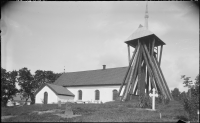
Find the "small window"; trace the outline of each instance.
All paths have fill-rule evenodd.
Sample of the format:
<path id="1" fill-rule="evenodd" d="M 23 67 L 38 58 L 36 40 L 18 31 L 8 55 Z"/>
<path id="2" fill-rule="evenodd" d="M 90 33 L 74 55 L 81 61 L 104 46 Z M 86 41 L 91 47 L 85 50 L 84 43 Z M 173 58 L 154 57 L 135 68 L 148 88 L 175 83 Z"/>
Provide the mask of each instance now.
<path id="1" fill-rule="evenodd" d="M 115 88 L 113 91 L 113 100 L 117 100 L 118 94 L 118 92 Z"/>
<path id="2" fill-rule="evenodd" d="M 78 92 L 78 100 L 82 100 L 82 91 L 80 89 Z"/>
<path id="3" fill-rule="evenodd" d="M 99 90 L 95 90 L 95 100 L 99 100 L 100 98 L 100 94 Z"/>

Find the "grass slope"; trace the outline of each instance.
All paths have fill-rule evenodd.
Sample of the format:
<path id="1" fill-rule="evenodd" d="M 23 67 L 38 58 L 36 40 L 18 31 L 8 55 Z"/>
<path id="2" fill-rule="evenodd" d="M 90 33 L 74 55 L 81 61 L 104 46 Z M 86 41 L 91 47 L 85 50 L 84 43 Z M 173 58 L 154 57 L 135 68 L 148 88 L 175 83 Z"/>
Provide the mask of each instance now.
<path id="1" fill-rule="evenodd" d="M 132 102 L 120 102 L 116 101 L 114 102 L 110 102 L 103 104 L 70 104 L 74 113 L 74 114 L 83 115 L 79 117 L 69 118 L 62 118 L 51 113 L 40 114 L 33 112 L 36 111 L 45 111 L 49 110 L 58 109 L 62 111 L 64 114 L 65 106 L 66 105 L 62 105 L 62 107 L 58 108 L 58 105 L 54 104 L 42 105 L 34 105 L 19 107 L 10 107 L 2 108 L 1 114 L 4 116 L 13 115 L 17 117 L 10 117 L 12 118 L 2 120 L 2 121 L 7 122 L 36 122 L 40 121 L 45 122 L 57 122 L 61 121 L 74 122 L 105 122 L 103 121 L 110 122 L 144 122 L 176 122 L 180 119 L 183 120 L 187 120 L 188 116 L 188 114 L 184 111 L 183 107 L 179 102 L 173 101 L 166 105 L 158 105 L 157 103 L 156 107 L 157 111 L 139 110 L 135 107 L 137 107 L 136 102 L 130 101 Z M 160 113 L 162 114 L 162 118 L 160 120 Z"/>

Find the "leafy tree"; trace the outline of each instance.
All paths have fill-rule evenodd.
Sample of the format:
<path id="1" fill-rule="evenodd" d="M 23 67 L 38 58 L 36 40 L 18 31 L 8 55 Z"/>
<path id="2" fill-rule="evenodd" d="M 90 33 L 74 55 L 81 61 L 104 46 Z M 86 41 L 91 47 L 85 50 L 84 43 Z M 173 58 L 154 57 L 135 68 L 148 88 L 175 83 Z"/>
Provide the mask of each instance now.
<path id="1" fill-rule="evenodd" d="M 192 122 L 193 121 L 197 120 L 198 115 L 197 114 L 197 109 L 199 109 L 199 74 L 198 74 L 195 80 L 195 85 L 190 84 L 193 82 L 191 81 L 189 81 L 189 77 L 185 77 L 185 75 L 180 78 L 183 78 L 184 80 L 183 85 L 184 83 L 186 88 L 187 87 L 189 88 L 188 92 L 190 93 L 188 97 L 187 95 L 187 97 L 183 99 L 183 104 L 184 108 L 189 114 L 189 118 Z"/>
<path id="2" fill-rule="evenodd" d="M 27 103 L 27 101 L 31 96 L 32 94 L 33 96 L 34 90 L 35 88 L 37 83 L 34 81 L 34 77 L 31 73 L 30 70 L 29 70 L 25 67 L 19 70 L 19 75 L 18 82 L 21 88 L 20 91 L 22 93 L 23 97 L 26 101 Z"/>
<path id="3" fill-rule="evenodd" d="M 45 72 L 41 70 L 37 70 L 36 72 L 35 70 L 34 81 L 36 81 L 37 85 L 36 83 L 36 88 L 39 88 L 44 82 L 45 84 L 45 79 L 46 77 Z"/>
<path id="4" fill-rule="evenodd" d="M 36 89 L 37 88 L 39 88 L 42 84 L 47 83 L 52 83 L 56 81 L 56 79 L 62 74 L 56 73 L 51 72 L 53 71 L 47 71 L 37 70 L 36 72 L 35 70 L 34 81 L 36 81 L 37 85 Z"/>
<path id="5" fill-rule="evenodd" d="M 192 97 L 194 100 L 194 104 L 195 102 L 199 110 L 199 73 L 195 79 L 195 86 L 193 90 L 192 91 Z"/>
<path id="6" fill-rule="evenodd" d="M 54 73 L 51 71 L 45 71 L 46 78 L 46 82 L 49 83 L 53 83 L 55 80 Z"/>
<path id="7" fill-rule="evenodd" d="M 7 74 L 6 70 L 1 67 L 1 100 L 2 98 L 1 102 L 2 100 L 2 105 L 5 105 L 6 102 L 5 102 L 4 98 L 6 94 L 7 82 L 6 84 L 8 74 Z"/>
<path id="8" fill-rule="evenodd" d="M 198 89 L 199 89 L 199 74 L 198 74 L 195 79 L 196 83 L 195 81 L 195 88 Z"/>
<path id="9" fill-rule="evenodd" d="M 185 91 L 184 91 L 180 93 L 179 100 L 182 104 L 184 100 L 185 99 L 187 98 L 187 95 Z"/>
<path id="10" fill-rule="evenodd" d="M 17 79 L 17 71 L 8 72 L 7 73 L 5 69 L 1 68 L 1 93 L 2 105 L 5 106 L 7 105 L 8 100 L 12 99 L 14 95 L 18 92 L 18 88 L 17 90 L 15 83 L 16 85 Z"/>
<path id="11" fill-rule="evenodd" d="M 171 91 L 172 95 L 175 100 L 179 100 L 180 94 L 180 92 L 178 88 L 173 88 L 175 89 Z"/>
<path id="12" fill-rule="evenodd" d="M 45 72 L 46 82 L 48 83 L 52 83 L 56 81 L 56 79 L 62 74 L 58 74 L 51 72 L 53 71 L 43 71 Z"/>
<path id="13" fill-rule="evenodd" d="M 189 79 L 192 77 L 186 77 L 184 74 L 183 76 L 182 74 L 181 79 L 185 80 L 183 81 L 184 87 L 186 87 L 191 88 L 192 86 L 192 81 Z"/>

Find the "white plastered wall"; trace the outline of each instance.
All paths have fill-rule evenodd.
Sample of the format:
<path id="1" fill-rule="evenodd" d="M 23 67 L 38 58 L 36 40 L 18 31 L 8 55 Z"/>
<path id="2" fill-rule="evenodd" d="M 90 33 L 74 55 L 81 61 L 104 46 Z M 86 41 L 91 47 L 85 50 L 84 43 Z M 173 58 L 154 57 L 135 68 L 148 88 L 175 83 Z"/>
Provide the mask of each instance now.
<path id="1" fill-rule="evenodd" d="M 66 96 L 58 95 L 58 101 L 65 102 L 73 102 L 74 101 L 74 97 L 72 96 Z"/>
<path id="2" fill-rule="evenodd" d="M 58 102 L 58 98 L 56 94 L 47 86 L 43 87 L 36 95 L 35 98 L 35 102 L 36 104 L 40 104 L 43 103 L 44 97 L 44 93 L 47 92 L 48 94 L 48 99 L 47 103 L 49 104 L 56 103 Z"/>
<path id="3" fill-rule="evenodd" d="M 81 90 L 82 92 L 82 99 L 81 101 L 93 103 L 99 102 L 100 104 L 100 102 L 104 103 L 106 102 L 113 101 L 113 90 L 115 90 L 115 89 L 119 92 L 120 85 L 116 86 L 89 86 L 83 87 L 85 86 L 80 87 L 82 86 L 76 87 L 65 87 L 75 95 L 74 100 L 75 101 L 79 101 L 78 98 L 78 91 Z M 100 92 L 100 97 L 99 101 L 95 101 L 95 90 L 99 90 Z M 124 88 L 123 86 L 122 91 L 120 95 L 121 97 Z"/>

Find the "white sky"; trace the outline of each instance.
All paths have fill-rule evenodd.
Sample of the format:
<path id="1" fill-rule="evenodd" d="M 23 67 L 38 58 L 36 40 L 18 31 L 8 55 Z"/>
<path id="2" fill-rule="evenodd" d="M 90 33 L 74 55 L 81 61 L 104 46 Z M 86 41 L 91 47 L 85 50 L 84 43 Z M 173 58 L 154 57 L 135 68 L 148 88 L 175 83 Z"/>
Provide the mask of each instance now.
<path id="1" fill-rule="evenodd" d="M 1 11 L 2 18 L 1 21 L 2 38 L 1 45 L 1 66 L 8 71 L 18 70 L 26 66 L 33 73 L 37 70 L 50 70 L 57 73 L 64 72 L 64 65 L 67 72 L 82 71 L 89 70 L 102 69 L 102 65 L 105 64 L 107 68 L 121 67 L 128 66 L 128 60 L 127 45 L 123 42 L 138 28 L 139 24 L 144 25 L 144 17 L 146 2 L 126 1 L 118 1 L 114 2 L 13 2 L 6 6 Z M 156 35 L 167 44 L 163 46 L 163 51 L 161 67 L 167 82 L 170 89 L 177 87 L 182 91 L 187 89 L 183 87 L 181 76 L 182 75 L 190 76 L 193 81 L 199 72 L 199 9 L 195 7 L 192 2 L 186 2 L 170 1 L 164 2 L 152 1 L 148 2 L 149 14 L 149 30 L 156 34 Z"/>

